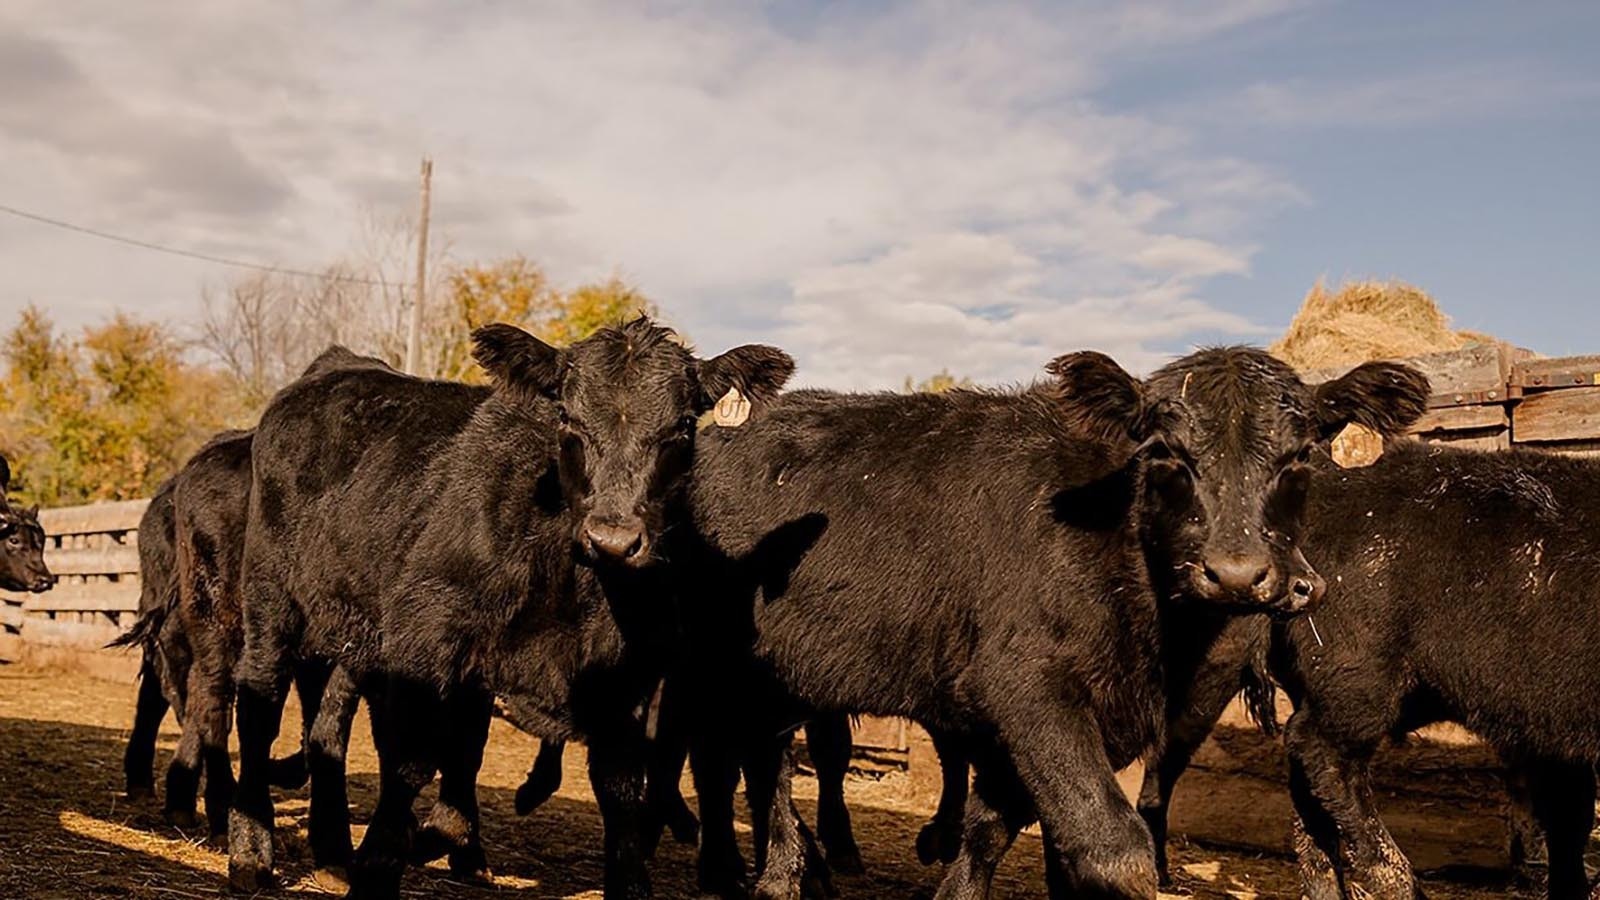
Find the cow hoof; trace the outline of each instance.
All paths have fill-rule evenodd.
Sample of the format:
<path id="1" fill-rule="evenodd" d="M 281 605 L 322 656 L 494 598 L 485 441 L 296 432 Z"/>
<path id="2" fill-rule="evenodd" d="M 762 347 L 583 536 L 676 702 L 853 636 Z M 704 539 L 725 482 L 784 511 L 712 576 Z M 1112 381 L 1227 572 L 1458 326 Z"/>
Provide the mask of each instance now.
<path id="1" fill-rule="evenodd" d="M 305 786 L 310 778 L 303 753 L 297 753 L 288 757 L 271 761 L 268 772 L 268 777 L 272 786 L 287 790 L 294 790 Z"/>
<path id="2" fill-rule="evenodd" d="M 430 862 L 444 857 L 456 849 L 456 843 L 435 829 L 425 826 L 414 832 L 408 858 L 410 863 L 417 866 L 423 866 Z"/>
<path id="3" fill-rule="evenodd" d="M 139 784 L 129 783 L 126 788 L 126 799 L 135 802 L 145 801 L 154 798 L 155 793 L 153 784 Z"/>
<path id="4" fill-rule="evenodd" d="M 933 821 L 926 824 L 920 831 L 916 840 L 916 851 L 919 861 L 927 867 L 937 863 L 952 863 L 958 854 L 960 846 L 960 825 L 953 828 L 937 821 Z"/>
<path id="5" fill-rule="evenodd" d="M 276 885 L 276 879 L 271 871 L 252 865 L 242 865 L 230 860 L 229 871 L 229 889 L 232 893 L 249 895 L 273 889 Z"/>
<path id="6" fill-rule="evenodd" d="M 474 868 L 465 867 L 458 868 L 452 864 L 450 871 L 451 879 L 462 883 L 482 887 L 493 887 L 494 879 L 492 871 L 487 865 Z"/>
<path id="7" fill-rule="evenodd" d="M 198 828 L 201 820 L 196 810 L 171 809 L 165 809 L 162 816 L 168 824 L 182 830 L 190 830 Z"/>
<path id="8" fill-rule="evenodd" d="M 345 895 L 350 889 L 350 879 L 347 871 L 344 867 L 328 866 L 315 869 L 311 876 L 311 883 L 314 888 L 323 893 L 339 895 Z"/>
<path id="9" fill-rule="evenodd" d="M 693 846 L 698 843 L 700 827 L 699 819 L 684 805 L 680 804 L 678 809 L 669 815 L 667 825 L 676 843 Z"/>
<path id="10" fill-rule="evenodd" d="M 732 872 L 710 873 L 702 871 L 698 879 L 699 900 L 747 900 L 750 896 L 743 876 Z"/>
<path id="11" fill-rule="evenodd" d="M 846 847 L 834 852 L 829 852 L 826 856 L 826 861 L 830 869 L 841 874 L 854 876 L 864 874 L 866 870 L 858 849 L 854 847 Z"/>
<path id="12" fill-rule="evenodd" d="M 229 812 L 229 886 L 234 892 L 251 893 L 268 889 L 276 884 L 273 874 L 273 835 L 271 829 L 236 810 Z"/>
<path id="13" fill-rule="evenodd" d="M 402 867 L 375 867 L 370 866 L 356 869 L 352 872 L 351 885 L 346 897 L 355 900 L 395 900 L 399 895 L 399 886 Z"/>
<path id="14" fill-rule="evenodd" d="M 541 806 L 553 796 L 559 787 L 559 781 L 551 781 L 546 779 L 530 777 L 517 788 L 514 797 L 514 809 L 517 814 L 524 816 L 529 814 Z"/>

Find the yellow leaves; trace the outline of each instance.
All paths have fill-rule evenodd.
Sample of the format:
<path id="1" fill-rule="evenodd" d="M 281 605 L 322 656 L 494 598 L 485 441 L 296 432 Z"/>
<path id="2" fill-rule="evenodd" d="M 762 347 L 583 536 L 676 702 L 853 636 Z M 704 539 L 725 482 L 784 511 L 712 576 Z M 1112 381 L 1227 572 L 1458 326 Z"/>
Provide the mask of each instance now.
<path id="1" fill-rule="evenodd" d="M 919 382 L 914 382 L 909 376 L 905 379 L 904 392 L 909 393 L 940 393 L 954 389 L 971 387 L 973 383 L 969 378 L 953 376 L 947 369 L 942 371 Z"/>
<path id="2" fill-rule="evenodd" d="M 208 436 L 244 418 L 229 383 L 215 372 L 186 363 L 179 340 L 164 326 L 120 315 L 87 330 L 77 341 L 56 336 L 46 314 L 30 307 L 3 340 L 6 390 L 0 401 L 0 448 L 12 461 L 17 477 L 17 492 L 31 502 L 54 505 L 149 496 Z"/>
<path id="3" fill-rule="evenodd" d="M 553 286 L 541 268 L 524 257 L 514 256 L 497 262 L 462 266 L 451 273 L 446 282 L 446 296 L 436 302 L 443 309 L 429 317 L 434 323 L 428 339 L 437 346 L 433 374 L 445 379 L 481 382 L 484 378 L 470 357 L 470 333 L 475 328 L 496 322 L 513 323 L 552 345 L 563 346 L 579 341 L 601 328 L 655 312 L 655 307 L 640 291 L 615 276 L 565 292 Z"/>

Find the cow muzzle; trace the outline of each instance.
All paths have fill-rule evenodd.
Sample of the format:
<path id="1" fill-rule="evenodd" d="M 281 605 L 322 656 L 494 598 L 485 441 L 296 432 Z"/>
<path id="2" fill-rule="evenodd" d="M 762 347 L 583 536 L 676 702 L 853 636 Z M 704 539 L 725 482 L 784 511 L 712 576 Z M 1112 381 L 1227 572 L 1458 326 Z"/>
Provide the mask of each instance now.
<path id="1" fill-rule="evenodd" d="M 596 562 L 605 561 L 633 567 L 641 567 L 649 561 L 649 542 L 643 520 L 637 517 L 626 517 L 618 519 L 603 519 L 592 515 L 585 518 L 581 531 L 581 542 L 587 555 Z"/>

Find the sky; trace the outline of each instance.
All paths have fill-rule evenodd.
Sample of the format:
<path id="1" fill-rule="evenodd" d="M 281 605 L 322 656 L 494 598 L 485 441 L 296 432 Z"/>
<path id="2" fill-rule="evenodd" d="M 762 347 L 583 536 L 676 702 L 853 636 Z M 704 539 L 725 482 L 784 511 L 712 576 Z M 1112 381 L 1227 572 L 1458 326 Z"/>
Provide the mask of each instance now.
<path id="1" fill-rule="evenodd" d="M 525 253 L 565 285 L 617 273 L 642 288 L 706 354 L 749 340 L 780 344 L 799 360 L 798 384 L 884 389 L 943 370 L 984 382 L 1029 381 L 1055 355 L 1088 346 L 1143 371 L 1200 343 L 1271 341 L 1318 278 L 1399 277 L 1429 289 L 1457 323 L 1551 354 L 1600 353 L 1600 53 L 1600 3 L 1229 1 L 1214 3 L 697 2 L 237 3 L 10 0 L 0 6 L 0 205 L 197 252 L 313 270 L 355 250 L 365 221 L 414 213 L 419 156 L 435 158 L 433 228 L 458 261 Z M 226 268 L 99 240 L 0 213 L 0 328 L 31 302 L 74 329 L 122 308 L 191 329 L 203 289 L 239 274 Z"/>

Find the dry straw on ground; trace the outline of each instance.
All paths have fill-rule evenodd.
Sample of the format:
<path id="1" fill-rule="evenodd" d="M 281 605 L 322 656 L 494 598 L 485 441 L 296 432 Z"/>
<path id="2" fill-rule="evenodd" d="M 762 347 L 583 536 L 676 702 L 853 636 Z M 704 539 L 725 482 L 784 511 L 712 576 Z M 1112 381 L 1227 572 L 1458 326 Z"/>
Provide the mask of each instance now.
<path id="1" fill-rule="evenodd" d="M 1269 348 L 1272 353 L 1299 369 L 1317 369 L 1351 365 L 1374 359 L 1395 359 L 1459 349 L 1476 343 L 1494 343 L 1494 338 L 1476 332 L 1452 330 L 1449 319 L 1426 291 L 1402 281 L 1349 281 L 1330 291 L 1321 280 L 1310 290 L 1285 335 Z"/>

